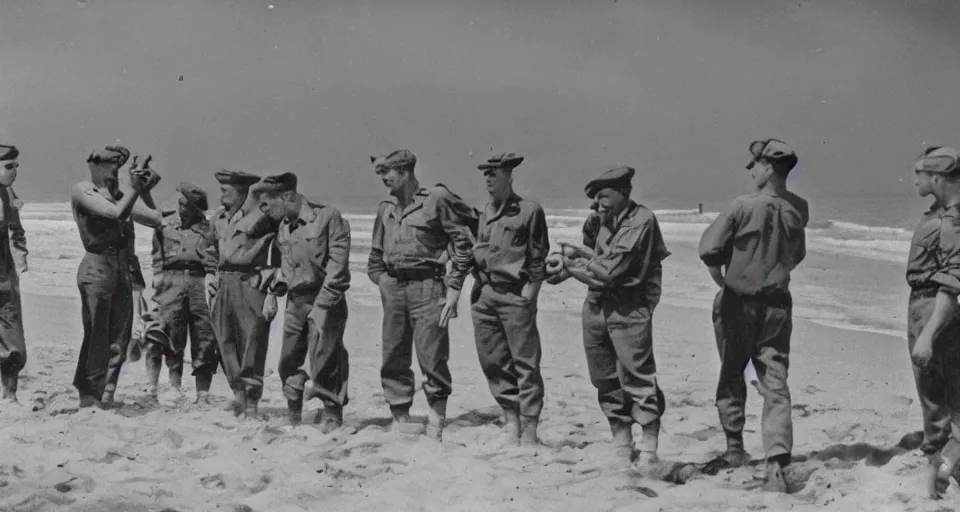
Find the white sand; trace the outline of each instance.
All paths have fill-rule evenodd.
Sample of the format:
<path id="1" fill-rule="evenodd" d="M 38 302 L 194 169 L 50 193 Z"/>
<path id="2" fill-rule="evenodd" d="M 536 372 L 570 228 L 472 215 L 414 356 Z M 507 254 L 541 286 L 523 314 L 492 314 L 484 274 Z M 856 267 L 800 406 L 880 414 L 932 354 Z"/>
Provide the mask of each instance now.
<path id="1" fill-rule="evenodd" d="M 546 397 L 541 436 L 546 445 L 535 452 L 495 447 L 498 411 L 478 366 L 465 292 L 451 330 L 454 388 L 444 442 L 402 439 L 387 431 L 389 414 L 379 382 L 380 317 L 378 292 L 362 272 L 366 255 L 355 254 L 346 342 L 351 360 L 350 400 L 343 430 L 325 436 L 309 424 L 313 413 L 305 413 L 306 424 L 294 429 L 284 426 L 285 406 L 276 369 L 280 321 L 274 322 L 263 406 L 268 422 L 242 423 L 223 410 L 230 394 L 221 372 L 214 382 L 215 406 L 176 405 L 163 376 L 161 406 L 146 406 L 143 361 L 125 365 L 117 397 L 125 403 L 118 411 L 76 410 L 77 399 L 71 383 L 82 334 L 75 276 L 80 251 L 75 232 L 69 223 L 31 222 L 31 271 L 22 278 L 30 362 L 21 383 L 20 400 L 35 411 L 19 415 L 0 409 L 0 510 L 153 511 L 253 510 L 258 511 L 329 510 L 345 511 L 618 510 L 709 511 L 734 510 L 939 510 L 943 504 L 924 499 L 921 470 L 926 462 L 915 449 L 884 451 L 921 426 L 905 343 L 900 337 L 833 328 L 802 320 L 795 322 L 791 382 L 795 407 L 795 457 L 789 477 L 798 490 L 790 496 L 759 492 L 762 465 L 707 476 L 688 463 L 704 463 L 724 447 L 713 401 L 718 365 L 708 307 L 714 289 L 705 271 L 696 264 L 689 241 L 669 242 L 675 256 L 665 262 L 665 300 L 655 313 L 655 343 L 661 383 L 668 400 L 660 447 L 663 464 L 647 475 L 613 469 L 608 463 L 609 431 L 588 378 L 581 344 L 579 314 L 584 291 L 575 282 L 543 289 L 540 312 Z M 748 403 L 747 444 L 754 458 L 762 455 L 759 433 L 760 400 L 753 394 Z M 807 270 L 795 281 L 795 289 L 832 286 L 813 277 L 821 270 Z M 899 305 L 906 298 L 892 287 L 884 300 Z M 413 414 L 425 416 L 423 394 L 417 393 Z M 689 480 L 682 486 L 663 480 L 670 471 Z M 799 293 L 795 294 L 798 312 L 806 307 Z M 188 397 L 193 394 L 192 379 L 185 377 Z"/>

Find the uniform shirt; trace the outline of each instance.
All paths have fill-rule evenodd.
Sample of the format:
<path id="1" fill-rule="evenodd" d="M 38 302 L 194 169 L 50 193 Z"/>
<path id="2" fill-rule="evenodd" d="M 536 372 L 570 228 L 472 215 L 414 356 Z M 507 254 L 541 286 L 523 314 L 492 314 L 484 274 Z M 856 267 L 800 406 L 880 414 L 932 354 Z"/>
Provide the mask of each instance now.
<path id="1" fill-rule="evenodd" d="M 585 246 L 592 242 L 596 257 L 588 263 L 588 267 L 602 280 L 608 283 L 603 290 L 612 291 L 627 288 L 641 288 L 652 305 L 659 301 L 661 290 L 662 268 L 661 262 L 671 254 L 666 248 L 658 222 L 652 211 L 630 199 L 625 208 L 615 217 L 604 223 L 598 217 L 588 216 L 583 228 Z"/>
<path id="2" fill-rule="evenodd" d="M 401 269 L 424 269 L 442 266 L 446 263 L 443 255 L 448 249 L 452 268 L 446 279 L 447 286 L 457 290 L 461 289 L 466 275 L 470 272 L 473 254 L 474 237 L 464 218 L 473 215 L 473 210 L 444 186 L 437 186 L 430 189 L 420 188 L 415 194 L 412 202 L 402 210 L 392 201 L 382 201 L 373 225 L 372 245 L 368 261 L 368 275 L 376 284 L 389 265 Z"/>
<path id="3" fill-rule="evenodd" d="M 319 291 L 314 303 L 320 307 L 332 307 L 341 301 L 350 284 L 349 254 L 351 243 L 350 226 L 337 209 L 304 200 L 296 220 L 287 218 L 282 221 L 277 236 L 276 243 L 282 255 L 281 274 L 280 280 L 289 292 L 310 292 Z"/>
<path id="4" fill-rule="evenodd" d="M 92 214 L 84 209 L 80 203 L 72 200 L 71 205 L 74 219 L 77 225 L 83 247 L 88 253 L 99 254 L 111 249 L 118 250 L 126 249 L 129 255 L 134 255 L 135 231 L 132 216 L 122 221 Z M 89 195 L 102 195 L 97 187 L 90 182 L 82 192 Z M 115 204 L 123 195 L 118 190 L 116 198 L 110 195 L 102 197 Z"/>
<path id="5" fill-rule="evenodd" d="M 210 229 L 209 223 L 206 219 L 201 218 L 189 226 L 183 226 L 181 217 L 177 211 L 165 211 L 162 218 L 161 225 L 154 230 L 152 254 L 154 272 L 158 272 L 167 267 L 174 266 L 194 265 L 198 268 L 202 267 L 209 272 L 214 272 L 216 263 L 207 257 L 208 234 Z"/>
<path id="6" fill-rule="evenodd" d="M 940 290 L 956 295 L 960 295 L 960 206 L 955 205 L 943 209 L 940 214 L 940 225 L 937 258 L 939 262 L 939 267 L 937 271 L 931 278 L 932 282 L 940 285 Z"/>
<path id="7" fill-rule="evenodd" d="M 913 235 L 907 262 L 906 277 L 907 283 L 914 288 L 924 287 L 931 284 L 930 279 L 939 269 L 940 264 L 938 258 L 942 208 L 935 204 L 921 216 Z"/>
<path id="8" fill-rule="evenodd" d="M 708 266 L 726 265 L 725 285 L 736 293 L 751 295 L 778 290 L 788 291 L 791 271 L 805 258 L 805 227 L 809 218 L 808 207 L 806 201 L 792 193 L 781 196 L 759 192 L 737 197 L 727 211 L 717 217 L 705 231 L 699 243 L 700 258 Z"/>
<path id="9" fill-rule="evenodd" d="M 492 201 L 488 201 L 480 215 L 477 241 L 473 248 L 473 255 L 477 270 L 488 275 L 492 283 L 512 283 L 541 282 L 544 278 L 545 259 L 549 251 L 548 231 L 544 212 L 541 206 L 535 201 L 523 199 L 516 194 L 512 194 L 500 208 L 496 209 Z"/>
<path id="10" fill-rule="evenodd" d="M 222 207 L 216 211 L 210 224 L 210 231 L 208 235 L 207 257 L 211 261 L 207 265 L 211 267 L 215 261 L 217 266 L 246 266 L 259 268 L 276 267 L 279 263 L 279 252 L 271 249 L 271 244 L 275 238 L 279 224 L 257 208 L 249 199 L 235 214 L 231 215 Z"/>
<path id="11" fill-rule="evenodd" d="M 7 276 L 15 273 L 17 268 L 22 268 L 26 265 L 28 252 L 26 242 L 25 232 L 20 219 L 19 210 L 13 203 L 14 199 L 12 198 L 8 188 L 0 186 L 0 203 L 2 203 L 2 213 L 3 217 L 0 221 L 0 267 L 0 276 Z"/>

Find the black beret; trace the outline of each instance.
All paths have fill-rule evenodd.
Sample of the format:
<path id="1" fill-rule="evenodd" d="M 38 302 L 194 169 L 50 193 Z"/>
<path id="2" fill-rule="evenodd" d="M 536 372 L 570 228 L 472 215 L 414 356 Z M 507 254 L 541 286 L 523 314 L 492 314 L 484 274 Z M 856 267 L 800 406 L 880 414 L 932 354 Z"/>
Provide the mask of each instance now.
<path id="1" fill-rule="evenodd" d="M 635 169 L 628 166 L 617 166 L 606 171 L 598 177 L 588 183 L 585 188 L 585 192 L 588 198 L 593 199 L 599 191 L 606 188 L 621 189 L 631 188 L 631 180 L 635 173 Z"/>
<path id="2" fill-rule="evenodd" d="M 176 190 L 191 204 L 198 209 L 202 211 L 208 210 L 208 202 L 206 192 L 196 185 L 186 182 L 181 182 Z"/>
<path id="3" fill-rule="evenodd" d="M 485 171 L 491 169 L 502 169 L 511 171 L 518 166 L 524 161 L 524 157 L 515 155 L 514 153 L 501 153 L 490 158 L 484 163 L 478 165 L 478 169 Z"/>
<path id="4" fill-rule="evenodd" d="M 259 188 L 261 190 L 267 190 L 277 192 L 296 190 L 298 182 L 298 176 L 290 171 L 282 174 L 268 176 L 263 179 Z"/>
<path id="5" fill-rule="evenodd" d="M 0 144 L 0 161 L 6 161 L 13 160 L 17 158 L 19 154 L 19 150 L 15 146 L 9 145 Z"/>
<path id="6" fill-rule="evenodd" d="M 215 173 L 215 177 L 219 184 L 223 184 L 236 186 L 244 188 L 248 188 L 259 181 L 261 177 L 241 171 L 233 171 L 224 169 Z"/>

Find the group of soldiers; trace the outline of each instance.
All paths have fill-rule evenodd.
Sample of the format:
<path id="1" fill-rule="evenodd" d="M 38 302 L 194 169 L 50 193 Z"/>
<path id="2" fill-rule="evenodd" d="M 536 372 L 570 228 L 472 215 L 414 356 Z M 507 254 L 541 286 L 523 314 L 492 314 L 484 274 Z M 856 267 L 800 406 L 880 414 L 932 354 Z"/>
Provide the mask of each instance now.
<path id="1" fill-rule="evenodd" d="M 540 286 L 574 279 L 588 287 L 582 311 L 582 333 L 589 375 L 619 458 L 641 464 L 655 463 L 665 398 L 657 380 L 652 335 L 653 313 L 661 298 L 662 261 L 669 256 L 654 212 L 630 199 L 635 169 L 624 166 L 609 169 L 584 187 L 593 209 L 584 224 L 582 244 L 563 243 L 552 253 L 542 206 L 514 192 L 512 174 L 525 158 L 506 152 L 479 164 L 490 198 L 482 209 L 474 209 L 443 185 L 424 187 L 415 175 L 416 157 L 406 149 L 369 159 L 392 199 L 380 203 L 374 222 L 367 274 L 380 290 L 383 308 L 381 381 L 396 431 L 441 439 L 453 380 L 449 367 L 449 330 L 467 275 L 473 276 L 470 304 L 478 357 L 492 395 L 503 410 L 503 443 L 535 446 L 544 397 L 537 315 Z M 147 160 L 133 159 L 128 186 L 118 178 L 131 152 L 112 145 L 88 156 L 90 179 L 74 186 L 71 204 L 85 252 L 77 277 L 82 303 L 84 336 L 74 381 L 82 406 L 110 407 L 131 338 L 135 293 L 144 287 L 134 252 L 134 222 L 153 228 L 153 297 L 145 315 L 146 365 L 155 396 L 163 359 L 168 365 L 171 385 L 180 388 L 188 333 L 198 402 L 207 403 L 212 377 L 221 365 L 234 394 L 233 409 L 238 416 L 257 417 L 263 386 L 269 327 L 277 312 L 277 297 L 286 296 L 279 372 L 291 424 L 301 423 L 304 399 L 319 398 L 324 404 L 314 421 L 327 433 L 341 426 L 348 401 L 349 357 L 343 341 L 348 312 L 350 226 L 337 209 L 306 200 L 293 173 L 261 177 L 239 171 L 217 172 L 222 206 L 207 220 L 207 196 L 197 185 L 180 183 L 177 210 L 158 211 L 150 192 L 160 179 Z M 716 399 L 727 450 L 707 464 L 718 470 L 748 463 L 743 438 L 747 364 L 754 364 L 763 401 L 762 428 L 767 490 L 788 491 L 783 468 L 790 463 L 793 444 L 790 394 L 787 382 L 792 324 L 791 271 L 805 259 L 805 227 L 809 219 L 808 203 L 786 188 L 787 177 L 799 161 L 790 146 L 777 138 L 752 142 L 748 168 L 756 190 L 737 199 L 705 229 L 699 244 L 700 257 L 719 288 L 712 316 L 721 364 Z M 931 456 L 930 493 L 937 497 L 959 457 L 949 454 L 951 420 L 958 429 L 960 381 L 947 370 L 959 367 L 951 354 L 958 328 L 956 296 L 960 291 L 960 154 L 948 148 L 930 148 L 916 165 L 919 193 L 938 199 L 919 225 L 910 256 L 910 344 L 924 416 L 926 453 Z M 0 145 L 0 198 L 3 202 L 3 237 L 14 237 L 0 248 L 1 295 L 0 356 L 4 400 L 15 402 L 17 375 L 26 360 L 16 266 L 25 268 L 26 242 L 8 195 L 18 166 L 16 148 Z M 414 350 L 423 376 L 422 387 L 430 411 L 425 427 L 409 417 L 416 388 L 412 363 Z M 641 441 L 634 443 L 633 424 L 640 424 Z"/>

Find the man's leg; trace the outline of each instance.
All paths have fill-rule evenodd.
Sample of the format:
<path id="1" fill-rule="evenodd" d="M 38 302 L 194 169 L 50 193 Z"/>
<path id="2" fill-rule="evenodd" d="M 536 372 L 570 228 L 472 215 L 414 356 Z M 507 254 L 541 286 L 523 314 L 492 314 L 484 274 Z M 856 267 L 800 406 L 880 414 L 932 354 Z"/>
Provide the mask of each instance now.
<path id="1" fill-rule="evenodd" d="M 657 382 L 652 332 L 652 314 L 650 309 L 630 291 L 622 291 L 620 297 L 604 309 L 609 336 L 617 356 L 621 385 L 630 405 L 631 418 L 642 427 L 643 433 L 640 445 L 641 462 L 653 462 L 657 460 L 657 455 L 660 421 L 666 406 L 664 395 Z"/>
<path id="2" fill-rule="evenodd" d="M 278 368 L 278 373 L 283 386 L 283 393 L 287 401 L 289 422 L 293 425 L 299 424 L 302 420 L 302 411 L 304 396 L 304 387 L 309 375 L 302 369 L 306 358 L 308 345 L 308 335 L 307 318 L 313 303 L 302 296 L 288 294 L 284 315 L 283 336 Z"/>
<path id="3" fill-rule="evenodd" d="M 211 321 L 209 307 L 206 301 L 204 279 L 200 276 L 188 276 L 187 305 L 190 321 L 191 358 L 197 393 L 196 403 L 204 404 L 208 402 L 208 397 L 213 377 L 216 373 L 219 362 L 218 346 Z"/>
<path id="4" fill-rule="evenodd" d="M 246 395 L 245 386 L 241 378 L 241 365 L 244 343 L 235 310 L 238 306 L 241 286 L 245 286 L 240 280 L 239 274 L 231 273 L 224 273 L 219 275 L 219 283 L 217 292 L 211 303 L 211 321 L 220 350 L 221 360 L 225 375 L 234 394 L 233 411 L 236 415 L 242 414 L 246 406 Z"/>
<path id="5" fill-rule="evenodd" d="M 112 305 L 117 285 L 116 266 L 110 264 L 102 257 L 86 254 L 79 267 L 77 281 L 81 299 L 83 333 L 83 338 L 73 383 L 79 392 L 81 408 L 100 404 L 110 358 L 110 324 Z"/>
<path id="6" fill-rule="evenodd" d="M 266 293 L 253 286 L 247 281 L 241 281 L 239 285 L 240 291 L 239 297 L 241 302 L 234 305 L 237 312 L 238 324 L 240 335 L 243 340 L 240 377 L 246 389 L 246 406 L 245 413 L 248 418 L 258 418 L 258 403 L 262 396 L 265 367 L 269 338 L 270 324 L 262 315 L 263 304 L 266 299 Z"/>
<path id="7" fill-rule="evenodd" d="M 762 301 L 750 301 L 747 305 L 748 313 L 757 320 L 756 349 L 753 361 L 757 373 L 760 392 L 764 399 L 762 418 L 762 435 L 767 466 L 767 475 L 764 484 L 764 490 L 788 492 L 782 467 L 790 463 L 793 444 L 792 408 L 791 397 L 787 381 L 789 365 L 790 341 L 792 330 L 792 303 L 788 295 L 782 298 L 766 299 Z"/>
<path id="8" fill-rule="evenodd" d="M 504 322 L 498 310 L 500 305 L 494 291 L 488 286 L 483 286 L 478 299 L 471 307 L 471 313 L 474 329 L 475 342 L 480 365 L 487 381 L 488 386 L 494 398 L 504 411 L 503 443 L 518 444 L 521 435 L 519 389 Z M 517 314 L 517 308 L 511 308 L 508 313 Z"/>
<path id="9" fill-rule="evenodd" d="M 441 440 L 445 421 L 448 398 L 452 391 L 452 377 L 448 366 L 449 354 L 449 330 L 439 326 L 440 314 L 445 302 L 446 292 L 443 282 L 436 278 L 408 284 L 406 290 L 413 332 L 413 342 L 424 379 L 422 386 L 430 409 L 427 425 L 427 435 L 437 440 Z"/>
<path id="10" fill-rule="evenodd" d="M 26 364 L 27 356 L 23 327 L 22 307 L 18 279 L 15 272 L 0 283 L 0 384 L 2 384 L 2 395 L 0 401 L 11 404 L 19 404 L 16 394 L 18 387 L 19 373 Z"/>
<path id="11" fill-rule="evenodd" d="M 321 424 L 321 432 L 328 433 L 343 425 L 343 408 L 348 404 L 349 356 L 343 341 L 343 337 L 348 316 L 348 306 L 345 298 L 330 308 L 321 308 L 315 312 L 316 323 L 309 321 L 309 334 L 308 357 L 310 364 L 310 373 L 313 384 L 312 394 L 320 397 L 324 404 L 323 412 L 318 415 L 315 422 Z"/>
<path id="12" fill-rule="evenodd" d="M 122 367 L 126 359 L 127 351 L 132 334 L 133 310 L 131 276 L 121 268 L 121 275 L 117 282 L 117 286 L 112 297 L 112 302 L 110 306 L 109 332 L 109 348 L 110 354 L 105 386 L 102 395 L 101 401 L 106 405 L 112 404 Z"/>
<path id="13" fill-rule="evenodd" d="M 410 421 L 409 412 L 414 396 L 414 374 L 412 370 L 413 330 L 408 313 L 408 306 L 404 285 L 384 273 L 379 284 L 383 308 L 382 335 L 382 361 L 380 373 L 385 397 L 395 421 L 395 426 L 402 431 L 406 423 Z"/>
<path id="14" fill-rule="evenodd" d="M 537 324 L 537 308 L 529 300 L 517 295 L 499 295 L 501 303 L 497 309 L 499 320 L 502 324 L 509 349 L 511 362 L 510 369 L 518 390 L 518 402 L 522 428 L 521 441 L 524 445 L 531 446 L 539 444 L 537 433 L 544 400 L 544 384 L 540 367 L 542 356 L 541 341 Z"/>
<path id="15" fill-rule="evenodd" d="M 632 456 L 633 446 L 632 427 L 634 420 L 631 414 L 631 402 L 622 389 L 619 374 L 617 355 L 607 329 L 607 325 L 602 306 L 602 298 L 592 296 L 589 291 L 582 310 L 582 331 L 587 364 L 591 382 L 597 390 L 598 401 L 601 409 L 610 424 L 614 447 L 618 457 L 625 458 L 628 462 Z"/>
<path id="16" fill-rule="evenodd" d="M 152 345 L 159 345 L 159 350 L 154 349 L 150 352 L 154 354 L 159 352 L 166 361 L 169 372 L 170 383 L 173 388 L 179 392 L 181 388 L 183 368 L 183 359 L 187 340 L 189 317 L 186 305 L 186 295 L 183 289 L 184 284 L 179 276 L 171 273 L 160 273 L 154 282 L 155 290 L 153 300 L 161 329 L 166 336 L 158 340 L 151 340 Z M 160 360 L 154 356 L 154 361 L 148 363 L 149 376 L 151 381 L 151 391 L 155 396 L 159 382 Z"/>
<path id="17" fill-rule="evenodd" d="M 743 432 L 745 421 L 745 405 L 747 390 L 744 373 L 752 352 L 749 343 L 744 334 L 746 318 L 744 314 L 742 301 L 733 292 L 721 291 L 716 296 L 713 315 L 714 328 L 717 346 L 721 364 L 716 392 L 716 405 L 721 425 L 726 437 L 726 449 L 723 455 L 709 464 L 717 469 L 741 466 L 748 461 L 743 439 Z"/>

